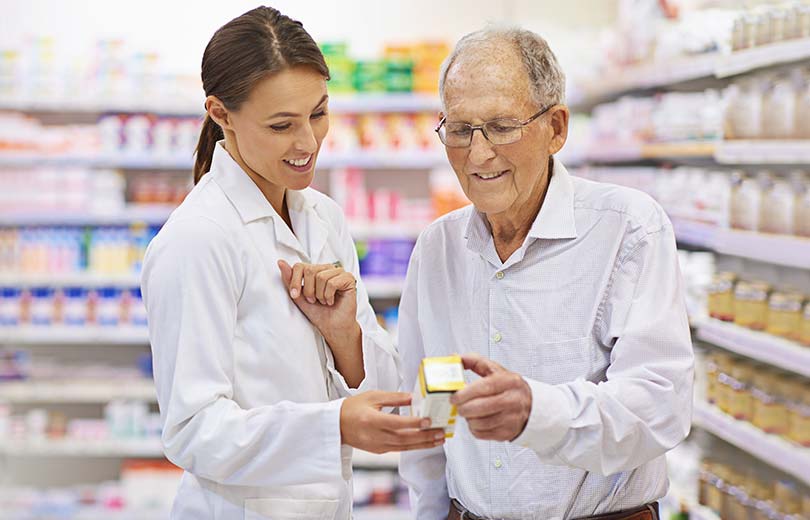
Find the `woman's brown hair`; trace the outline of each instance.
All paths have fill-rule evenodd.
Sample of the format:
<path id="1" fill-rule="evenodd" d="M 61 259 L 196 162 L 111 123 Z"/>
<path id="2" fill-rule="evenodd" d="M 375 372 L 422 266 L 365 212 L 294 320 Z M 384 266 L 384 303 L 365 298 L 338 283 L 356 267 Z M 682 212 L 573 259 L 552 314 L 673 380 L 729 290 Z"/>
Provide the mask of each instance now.
<path id="1" fill-rule="evenodd" d="M 263 6 L 254 9 L 232 20 L 217 30 L 206 47 L 202 58 L 201 77 L 206 97 L 215 96 L 223 103 L 226 109 L 236 111 L 248 97 L 254 85 L 267 76 L 293 66 L 309 66 L 329 80 L 329 71 L 322 53 L 316 43 L 299 22 L 284 15 L 274 8 Z M 195 185 L 210 169 L 214 150 L 217 141 L 224 137 L 221 128 L 210 116 L 206 114 L 196 150 L 196 156 L 193 172 Z"/>

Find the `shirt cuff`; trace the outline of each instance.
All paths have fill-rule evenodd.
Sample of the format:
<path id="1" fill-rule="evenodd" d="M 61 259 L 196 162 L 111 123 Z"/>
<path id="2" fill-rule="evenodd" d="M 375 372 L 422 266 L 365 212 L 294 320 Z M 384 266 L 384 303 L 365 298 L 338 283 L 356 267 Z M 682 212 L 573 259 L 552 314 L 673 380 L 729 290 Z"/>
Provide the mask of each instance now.
<path id="1" fill-rule="evenodd" d="M 365 332 L 361 332 L 361 350 L 363 358 L 363 366 L 365 376 L 357 388 L 350 388 L 342 374 L 336 369 L 333 357 L 329 357 L 327 367 L 333 379 L 334 384 L 338 391 L 339 395 L 346 397 L 356 395 L 367 390 L 376 389 L 376 345 L 373 340 Z"/>
<path id="2" fill-rule="evenodd" d="M 539 452 L 545 452 L 554 448 L 562 441 L 571 426 L 573 412 L 566 392 L 560 387 L 524 378 L 532 391 L 532 405 L 528 421 L 522 433 L 516 438 L 512 442 L 520 446 L 532 449 Z"/>

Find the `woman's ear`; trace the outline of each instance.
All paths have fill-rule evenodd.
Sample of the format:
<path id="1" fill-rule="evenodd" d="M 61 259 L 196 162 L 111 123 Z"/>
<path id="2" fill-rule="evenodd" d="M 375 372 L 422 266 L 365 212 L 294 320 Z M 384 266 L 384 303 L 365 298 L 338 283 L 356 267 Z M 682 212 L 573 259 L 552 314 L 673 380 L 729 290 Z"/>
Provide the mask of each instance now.
<path id="1" fill-rule="evenodd" d="M 220 99 L 213 95 L 207 97 L 205 101 L 205 107 L 209 117 L 221 127 L 223 131 L 227 130 L 231 130 L 231 126 L 230 115 L 227 109 Z"/>

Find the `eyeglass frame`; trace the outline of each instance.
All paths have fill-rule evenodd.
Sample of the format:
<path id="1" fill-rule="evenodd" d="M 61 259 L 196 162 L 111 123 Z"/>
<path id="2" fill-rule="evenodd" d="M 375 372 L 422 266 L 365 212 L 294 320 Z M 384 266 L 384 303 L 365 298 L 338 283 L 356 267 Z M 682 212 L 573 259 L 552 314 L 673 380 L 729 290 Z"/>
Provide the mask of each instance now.
<path id="1" fill-rule="evenodd" d="M 469 123 L 462 123 L 470 127 L 470 136 L 468 144 L 464 146 L 448 146 L 441 137 L 440 129 L 447 124 L 447 115 L 442 118 L 434 130 L 437 134 L 440 140 L 446 147 L 453 148 L 466 148 L 471 146 L 473 137 L 475 130 L 480 130 L 484 138 L 491 144 L 497 146 L 508 144 L 512 144 L 521 140 L 523 136 L 523 128 L 553 108 L 557 104 L 551 104 L 541 110 L 532 116 L 525 120 L 521 120 L 516 118 L 499 118 L 487 121 L 479 125 L 472 125 Z M 520 125 L 521 134 L 519 138 L 509 143 L 504 143 L 500 145 L 492 142 L 483 128 L 494 121 L 508 120 L 517 121 Z"/>

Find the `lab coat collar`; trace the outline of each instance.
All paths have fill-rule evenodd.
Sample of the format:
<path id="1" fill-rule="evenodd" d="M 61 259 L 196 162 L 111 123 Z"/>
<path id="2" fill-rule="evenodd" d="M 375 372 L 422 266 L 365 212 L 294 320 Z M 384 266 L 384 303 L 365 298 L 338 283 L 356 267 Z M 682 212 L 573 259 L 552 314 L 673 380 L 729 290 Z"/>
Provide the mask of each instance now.
<path id="1" fill-rule="evenodd" d="M 298 236 L 293 233 L 256 185 L 224 148 L 224 141 L 219 141 L 215 147 L 210 174 L 229 199 L 245 224 L 251 223 L 266 218 L 272 219 L 275 236 L 277 242 L 290 248 L 301 254 L 305 261 L 316 257 L 325 244 L 328 236 L 328 224 L 314 211 L 319 199 L 311 189 L 299 190 L 286 190 L 287 205 L 293 226 Z"/>

